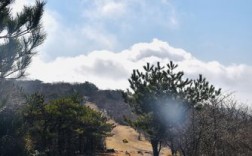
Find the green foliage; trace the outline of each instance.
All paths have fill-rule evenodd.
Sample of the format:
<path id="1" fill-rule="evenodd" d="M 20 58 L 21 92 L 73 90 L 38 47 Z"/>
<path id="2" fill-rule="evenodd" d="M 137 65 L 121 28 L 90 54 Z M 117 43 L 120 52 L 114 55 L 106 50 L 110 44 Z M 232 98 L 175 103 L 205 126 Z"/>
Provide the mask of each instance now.
<path id="1" fill-rule="evenodd" d="M 158 146 L 161 147 L 161 143 L 168 139 L 171 143 L 175 135 L 174 130 L 177 126 L 181 126 L 186 121 L 188 110 L 194 110 L 194 108 L 199 108 L 200 104 L 204 101 L 214 98 L 220 94 L 220 90 L 215 90 L 214 86 L 209 84 L 204 77 L 200 75 L 198 79 L 194 80 L 185 79 L 183 71 L 177 71 L 178 66 L 171 61 L 171 62 L 164 67 L 158 62 L 156 66 L 148 64 L 142 68 L 144 68 L 144 73 L 139 70 L 134 70 L 129 80 L 131 91 L 129 89 L 124 96 L 126 100 L 130 105 L 139 117 L 137 121 L 130 123 L 135 127 L 142 130 L 149 137 L 152 144 L 153 148 L 154 155 L 158 155 L 159 151 Z"/>
<path id="2" fill-rule="evenodd" d="M 30 136 L 27 143 L 32 144 L 30 148 L 31 151 L 38 151 L 41 153 L 45 153 L 53 155 L 75 155 L 78 153 L 82 153 L 93 152 L 99 149 L 103 149 L 103 141 L 104 137 L 110 135 L 110 131 L 112 130 L 113 126 L 112 124 L 108 124 L 106 118 L 102 116 L 102 114 L 80 104 L 80 100 L 75 96 L 64 98 L 57 99 L 49 102 L 50 103 L 45 103 L 42 96 L 38 94 L 34 94 L 28 99 L 28 103 L 23 112 L 24 119 L 26 122 L 27 136 Z"/>
<path id="3" fill-rule="evenodd" d="M 24 143 L 22 138 L 23 132 L 21 131 L 22 127 L 22 122 L 21 117 L 19 113 L 13 110 L 5 109 L 0 114 L 0 156 L 19 155 L 21 156 L 26 154 L 26 149 L 25 151 Z"/>
<path id="4" fill-rule="evenodd" d="M 41 19 L 43 12 L 43 10 L 45 3 L 37 0 L 35 6 L 25 6 L 22 11 L 23 12 L 18 13 L 14 16 L 12 15 L 10 5 L 15 1 L 11 0 L 1 0 L 0 3 L 0 47 L 0 79 L 7 78 L 18 78 L 23 76 L 25 72 L 26 67 L 30 64 L 32 57 L 35 53 L 34 49 L 42 43 L 45 39 L 45 35 L 42 31 L 41 23 Z"/>

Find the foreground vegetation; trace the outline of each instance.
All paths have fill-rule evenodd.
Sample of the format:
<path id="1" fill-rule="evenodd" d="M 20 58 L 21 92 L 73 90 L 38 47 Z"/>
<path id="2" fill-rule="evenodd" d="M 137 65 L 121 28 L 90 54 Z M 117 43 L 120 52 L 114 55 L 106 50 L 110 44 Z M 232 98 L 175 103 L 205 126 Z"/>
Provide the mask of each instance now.
<path id="1" fill-rule="evenodd" d="M 107 119 L 101 114 L 81 105 L 83 101 L 77 96 L 64 96 L 66 97 L 55 96 L 57 99 L 49 99 L 39 94 L 33 94 L 24 100 L 14 99 L 18 94 L 8 89 L 14 85 L 8 84 L 5 89 L 8 93 L 13 93 L 8 98 L 10 102 L 17 102 L 16 106 L 9 103 L 6 106 L 0 113 L 0 156 L 19 155 L 77 155 L 82 153 L 84 155 L 90 155 L 102 150 L 104 147 L 103 143 L 104 139 L 109 133 L 113 125 L 106 124 Z M 194 113 L 190 108 L 186 113 L 182 113 L 180 121 L 172 123 L 162 136 L 160 140 L 161 144 L 159 147 L 170 147 L 174 154 L 187 155 L 251 155 L 252 135 L 251 136 L 252 124 L 251 113 L 248 108 L 240 105 L 229 96 L 218 95 L 220 96 L 205 102 L 194 108 Z M 151 125 L 145 126 L 149 119 L 139 115 L 138 120 L 130 119 L 131 125 L 148 139 L 155 134 L 150 132 L 154 130 Z M 173 103 L 169 109 L 165 109 L 166 113 L 162 121 L 167 124 L 167 120 L 172 117 L 172 114 L 176 116 L 174 109 L 178 103 Z M 116 104 L 115 100 L 112 105 L 105 109 L 109 109 Z M 118 107 L 114 112 L 119 112 L 122 107 Z M 6 97 L 6 93 L 1 95 Z M 160 124 L 157 120 L 156 124 Z M 62 150 L 58 150 L 60 146 Z M 93 94 L 98 94 L 94 91 Z M 60 86 L 54 85 L 58 88 Z"/>
<path id="2" fill-rule="evenodd" d="M 158 156 L 162 147 L 166 146 L 170 147 L 173 155 L 179 154 L 185 156 L 216 155 L 230 156 L 231 155 L 252 155 L 252 123 L 251 112 L 245 107 L 239 106 L 227 96 L 221 95 L 221 90 L 217 89 L 204 78 L 200 74 L 198 79 L 192 80 L 184 78 L 184 73 L 177 70 L 178 65 L 171 62 L 165 66 L 161 66 L 159 62 L 155 65 L 146 64 L 142 73 L 140 70 L 134 70 L 129 80 L 131 89 L 124 94 L 125 100 L 129 103 L 133 110 L 138 115 L 138 119 L 133 121 L 126 118 L 129 124 L 147 137 L 152 145 L 154 156 Z"/>
<path id="3" fill-rule="evenodd" d="M 82 105 L 80 99 L 75 96 L 57 99 L 45 103 L 42 95 L 34 94 L 27 98 L 27 103 L 23 105 L 22 110 L 15 112 L 8 110 L 1 112 L 0 125 L 0 142 L 0 151 L 1 155 L 55 155 L 64 155 L 68 156 L 72 155 L 83 154 L 91 155 L 98 151 L 102 151 L 104 148 L 104 137 L 109 136 L 114 124 L 107 123 L 107 119 L 102 114 Z"/>

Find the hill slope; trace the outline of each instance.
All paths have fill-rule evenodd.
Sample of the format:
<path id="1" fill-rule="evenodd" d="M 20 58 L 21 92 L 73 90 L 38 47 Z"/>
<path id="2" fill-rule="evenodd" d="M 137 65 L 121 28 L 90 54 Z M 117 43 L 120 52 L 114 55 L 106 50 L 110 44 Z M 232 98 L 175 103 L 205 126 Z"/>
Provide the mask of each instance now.
<path id="1" fill-rule="evenodd" d="M 114 149 L 116 153 L 107 154 L 107 156 L 143 156 L 141 155 L 148 156 L 152 156 L 152 148 L 150 143 L 142 136 L 141 135 L 141 140 L 137 139 L 139 138 L 139 133 L 134 129 L 129 126 L 121 125 L 117 123 L 113 120 L 108 121 L 115 124 L 115 128 L 111 131 L 113 135 L 111 137 L 107 137 L 105 141 L 106 147 L 108 149 Z M 171 151 L 167 148 L 163 148 L 160 153 L 160 156 L 170 156 Z M 102 111 L 93 103 L 88 103 L 85 105 L 97 111 Z"/>
<path id="2" fill-rule="evenodd" d="M 32 81 L 20 81 L 10 80 L 5 82 L 1 85 L 0 94 L 3 95 L 11 95 L 8 101 L 8 105 L 18 109 L 17 105 L 20 105 L 20 101 L 25 102 L 25 95 L 29 95 L 36 92 L 43 94 L 46 99 L 46 101 L 66 96 L 74 95 L 72 94 L 77 93 L 84 99 L 83 103 L 87 102 L 91 102 L 95 103 L 100 110 L 104 112 L 117 122 L 120 123 L 124 123 L 123 115 L 129 118 L 134 118 L 134 114 L 131 111 L 129 105 L 125 103 L 122 97 L 121 91 L 117 90 L 100 90 L 93 84 L 88 82 L 82 83 L 74 83 L 74 84 L 59 82 L 61 83 L 44 83 L 38 80 Z M 1 91 L 2 88 L 2 93 Z"/>
<path id="3" fill-rule="evenodd" d="M 113 136 L 106 138 L 106 145 L 107 149 L 113 149 L 117 152 L 109 156 L 122 156 L 126 155 L 135 156 L 142 155 L 147 156 L 151 156 L 151 145 L 148 141 L 144 140 L 138 141 L 138 134 L 133 128 L 121 124 L 124 124 L 123 116 L 127 116 L 129 118 L 134 119 L 135 115 L 131 111 L 129 106 L 124 101 L 122 97 L 121 91 L 117 90 L 99 90 L 94 84 L 87 82 L 79 84 L 59 83 L 49 84 L 51 83 L 43 83 L 40 81 L 6 81 L 1 87 L 1 95 L 10 95 L 7 101 L 10 108 L 18 109 L 25 101 L 25 96 L 33 93 L 38 92 L 44 95 L 46 99 L 46 101 L 58 98 L 64 96 L 68 96 L 77 93 L 82 96 L 86 100 L 82 102 L 88 106 L 99 111 L 103 112 L 111 118 L 111 122 L 115 123 L 116 127 L 112 130 Z M 165 156 L 170 155 L 170 150 L 166 148 L 161 151 L 161 155 Z M 127 140 L 127 143 L 123 142 L 123 140 Z"/>
<path id="4" fill-rule="evenodd" d="M 112 132 L 114 135 L 111 137 L 106 138 L 106 147 L 109 149 L 115 149 L 116 153 L 117 156 L 122 156 L 127 155 L 134 156 L 138 156 L 142 155 L 147 156 L 152 156 L 152 149 L 151 145 L 148 141 L 144 139 L 138 140 L 139 133 L 138 133 L 132 128 L 131 127 L 118 124 L 117 123 L 115 128 L 114 128 Z M 167 148 L 163 148 L 160 153 L 161 156 L 169 156 L 170 154 L 170 150 Z M 127 143 L 124 143 L 123 140 L 127 140 Z"/>

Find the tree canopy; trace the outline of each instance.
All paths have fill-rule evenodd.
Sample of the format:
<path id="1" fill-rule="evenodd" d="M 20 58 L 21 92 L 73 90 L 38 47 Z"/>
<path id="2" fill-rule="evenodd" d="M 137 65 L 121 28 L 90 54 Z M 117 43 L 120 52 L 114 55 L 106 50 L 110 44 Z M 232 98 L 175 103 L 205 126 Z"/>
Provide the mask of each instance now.
<path id="1" fill-rule="evenodd" d="M 162 144 L 167 140 L 173 144 L 172 141 L 175 136 L 176 131 L 173 130 L 187 121 L 188 113 L 196 108 L 200 108 L 202 102 L 214 98 L 220 94 L 220 90 L 216 90 L 214 86 L 209 84 L 200 74 L 199 79 L 193 80 L 185 79 L 183 71 L 177 71 L 178 66 L 171 61 L 165 66 L 161 66 L 159 62 L 155 65 L 151 65 L 148 63 L 143 67 L 144 71 L 134 70 L 129 80 L 131 90 L 126 93 L 126 100 L 130 105 L 139 117 L 137 121 L 129 122 L 134 126 L 144 131 L 149 138 L 153 148 L 153 155 L 155 156 L 159 155 Z"/>
<path id="2" fill-rule="evenodd" d="M 44 103 L 44 97 L 39 94 L 34 94 L 29 97 L 26 105 L 23 110 L 23 115 L 25 124 L 24 126 L 26 133 L 25 138 L 28 149 L 32 154 L 37 151 L 42 154 L 57 155 L 73 155 L 82 154 L 93 153 L 98 150 L 103 150 L 104 146 L 104 137 L 109 136 L 114 124 L 107 123 L 107 118 L 100 113 L 93 110 L 92 109 L 80 104 L 81 101 L 79 100 L 78 96 L 67 97 L 53 100 L 48 103 Z"/>

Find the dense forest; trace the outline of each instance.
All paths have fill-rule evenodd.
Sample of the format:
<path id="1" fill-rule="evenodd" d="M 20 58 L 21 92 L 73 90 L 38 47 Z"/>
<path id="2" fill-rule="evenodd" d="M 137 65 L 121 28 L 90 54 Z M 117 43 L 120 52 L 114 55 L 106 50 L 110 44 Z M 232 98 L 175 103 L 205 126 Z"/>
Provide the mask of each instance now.
<path id="1" fill-rule="evenodd" d="M 46 103 L 43 96 L 35 93 L 26 98 L 27 102 L 17 110 L 9 109 L 6 107 L 1 113 L 1 131 L 1 149 L 0 151 L 1 155 L 71 155 L 84 154 L 91 155 L 98 151 L 104 150 L 104 137 L 110 135 L 110 132 L 114 125 L 107 123 L 107 118 L 103 116 L 100 112 L 97 112 L 88 107 L 82 105 L 79 97 L 75 96 L 67 97 L 53 100 Z"/>

